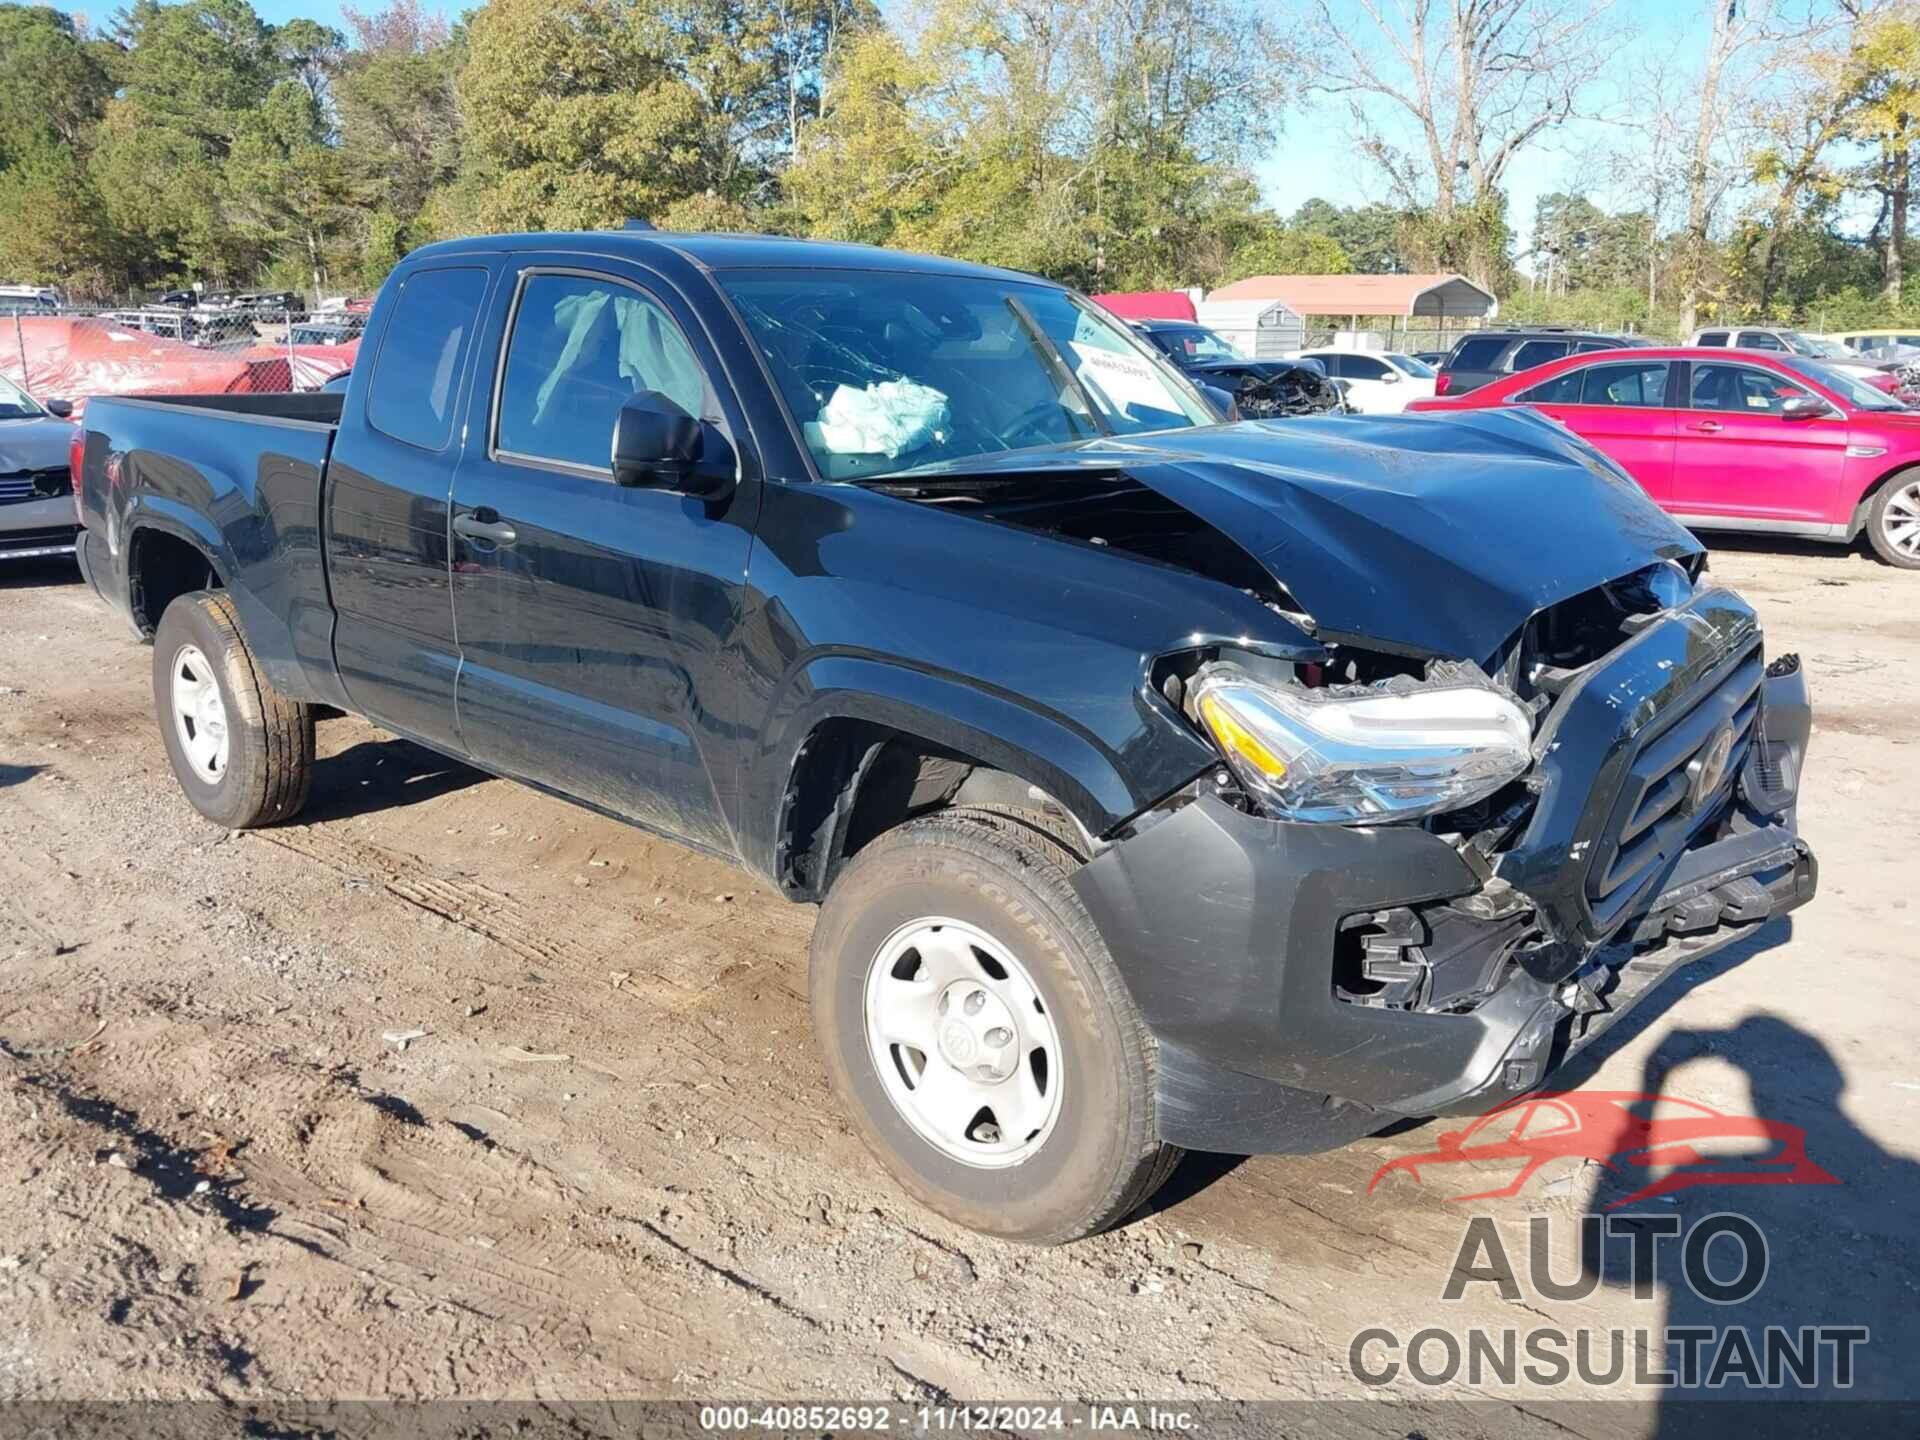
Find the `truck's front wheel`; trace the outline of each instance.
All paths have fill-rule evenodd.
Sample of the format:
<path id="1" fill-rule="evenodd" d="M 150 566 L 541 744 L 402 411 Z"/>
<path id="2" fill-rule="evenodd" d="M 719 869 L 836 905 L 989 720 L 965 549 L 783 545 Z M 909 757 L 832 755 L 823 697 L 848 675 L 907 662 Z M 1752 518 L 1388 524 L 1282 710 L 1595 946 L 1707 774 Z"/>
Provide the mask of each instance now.
<path id="1" fill-rule="evenodd" d="M 230 598 L 219 592 L 198 591 L 177 597 L 165 610 L 154 637 L 153 684 L 157 716 L 171 766 L 190 803 L 208 819 L 233 829 L 251 828 L 287 819 L 303 808 L 310 790 L 315 750 L 313 707 L 281 697 L 260 674 L 240 632 Z"/>
<path id="2" fill-rule="evenodd" d="M 1015 1240 L 1059 1244 L 1100 1230 L 1137 1208 L 1167 1177 L 1181 1152 L 1155 1138 L 1152 1043 L 1103 941 L 1066 879 L 1073 858 L 1040 830 L 995 812 L 959 810 L 912 821 L 870 843 L 841 872 L 823 906 L 812 944 L 811 1004 L 830 1070 L 863 1139 L 903 1186 L 929 1207 L 971 1228 Z"/>

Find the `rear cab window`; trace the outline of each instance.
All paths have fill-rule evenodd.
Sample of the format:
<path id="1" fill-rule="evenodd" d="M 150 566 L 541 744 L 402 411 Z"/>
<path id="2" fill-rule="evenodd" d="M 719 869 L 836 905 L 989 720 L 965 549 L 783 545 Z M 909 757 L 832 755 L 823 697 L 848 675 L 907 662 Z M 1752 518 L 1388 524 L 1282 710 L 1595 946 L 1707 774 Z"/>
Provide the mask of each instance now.
<path id="1" fill-rule="evenodd" d="M 1704 331 L 1697 338 L 1696 345 L 1703 347 L 1725 347 L 1727 343 L 1727 331 Z"/>
<path id="2" fill-rule="evenodd" d="M 370 381 L 367 424 L 383 435 L 427 451 L 444 451 L 450 442 L 459 385 L 489 277 L 484 268 L 421 269 L 406 278 L 387 321 Z"/>

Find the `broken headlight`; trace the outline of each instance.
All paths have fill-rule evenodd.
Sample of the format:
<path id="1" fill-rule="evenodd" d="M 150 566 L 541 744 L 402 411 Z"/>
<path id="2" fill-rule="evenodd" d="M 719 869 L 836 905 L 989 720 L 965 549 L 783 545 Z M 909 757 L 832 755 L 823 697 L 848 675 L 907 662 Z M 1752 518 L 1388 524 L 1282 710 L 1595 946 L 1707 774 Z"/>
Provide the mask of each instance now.
<path id="1" fill-rule="evenodd" d="M 1462 808 L 1488 796 L 1524 773 L 1531 763 L 1531 716 L 1521 705 L 1484 679 L 1454 674 L 1441 683 L 1313 688 L 1263 682 L 1230 664 L 1203 669 L 1189 693 L 1193 712 L 1224 754 L 1233 771 L 1265 812 L 1289 820 L 1360 824 L 1404 820 Z"/>

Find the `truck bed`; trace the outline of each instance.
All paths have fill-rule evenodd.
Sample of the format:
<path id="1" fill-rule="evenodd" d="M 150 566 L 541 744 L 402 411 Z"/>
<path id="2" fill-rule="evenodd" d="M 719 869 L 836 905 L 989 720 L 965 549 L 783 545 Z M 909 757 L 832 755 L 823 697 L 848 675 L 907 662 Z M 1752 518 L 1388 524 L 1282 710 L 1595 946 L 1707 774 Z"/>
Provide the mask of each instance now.
<path id="1" fill-rule="evenodd" d="M 345 396 L 340 392 L 293 392 L 262 394 L 203 394 L 114 397 L 114 404 L 193 409 L 252 421 L 273 420 L 334 427 L 339 421 Z"/>
<path id="2" fill-rule="evenodd" d="M 85 413 L 87 443 L 81 483 L 80 561 L 99 590 L 123 607 L 137 631 L 150 635 L 171 595 L 213 582 L 229 591 L 268 680 L 287 696 L 335 702 L 331 652 L 332 621 L 321 540 L 322 491 L 344 398 L 336 393 L 97 397 Z M 156 569 L 141 559 L 168 553 L 179 561 Z"/>

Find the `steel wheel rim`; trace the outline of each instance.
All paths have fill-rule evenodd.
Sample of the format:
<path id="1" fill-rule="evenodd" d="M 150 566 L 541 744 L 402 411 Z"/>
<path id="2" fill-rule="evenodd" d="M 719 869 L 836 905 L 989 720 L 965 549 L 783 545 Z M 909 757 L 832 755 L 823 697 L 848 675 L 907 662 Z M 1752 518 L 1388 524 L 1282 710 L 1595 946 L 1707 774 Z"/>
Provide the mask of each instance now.
<path id="1" fill-rule="evenodd" d="M 226 774 L 231 743 L 225 709 L 213 668 L 199 648 L 190 644 L 181 646 L 172 659 L 170 670 L 170 700 L 175 729 L 184 758 L 195 775 L 206 783 L 217 784 Z"/>
<path id="2" fill-rule="evenodd" d="M 1882 535 L 1890 547 L 1904 555 L 1920 558 L 1920 481 L 1914 481 L 1892 493 L 1882 511 L 1881 524 Z"/>
<path id="3" fill-rule="evenodd" d="M 923 917 L 900 927 L 880 946 L 870 964 L 865 991 L 865 1027 L 870 1057 L 889 1100 L 915 1133 L 947 1157 L 974 1168 L 995 1169 L 1020 1165 L 1041 1149 L 1059 1117 L 1064 1085 L 1064 1055 L 1054 1022 L 1028 971 L 1007 947 L 976 927 L 944 917 Z"/>

